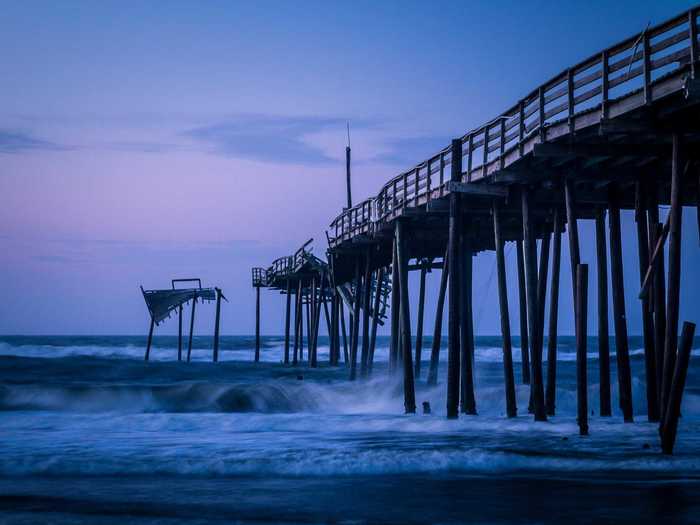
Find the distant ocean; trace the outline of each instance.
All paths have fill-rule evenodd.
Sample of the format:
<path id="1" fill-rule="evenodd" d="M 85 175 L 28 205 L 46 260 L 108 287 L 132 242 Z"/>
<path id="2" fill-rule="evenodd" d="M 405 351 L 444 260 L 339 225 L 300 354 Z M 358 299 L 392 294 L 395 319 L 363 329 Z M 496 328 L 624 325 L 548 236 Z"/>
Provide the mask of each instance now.
<path id="1" fill-rule="evenodd" d="M 617 404 L 615 356 L 611 356 L 614 417 L 598 418 L 598 366 L 596 337 L 588 340 L 590 437 L 579 437 L 576 423 L 575 352 L 573 337 L 559 338 L 557 416 L 538 424 L 527 414 L 528 386 L 522 385 L 518 338 L 513 339 L 519 416 L 510 420 L 505 417 L 500 337 L 476 337 L 476 396 L 479 415 L 448 421 L 445 417 L 446 341 L 443 341 L 438 387 L 425 385 L 431 341 L 425 338 L 421 376 L 417 383 L 418 415 L 403 415 L 402 378 L 387 373 L 388 337 L 379 337 L 372 378 L 349 383 L 345 367 L 328 367 L 328 339 L 319 337 L 319 368 L 282 366 L 283 337 L 264 337 L 260 364 L 253 363 L 253 336 L 223 336 L 220 364 L 211 363 L 212 338 L 194 337 L 193 363 L 177 362 L 177 337 L 155 337 L 150 363 L 143 362 L 145 338 L 113 336 L 0 337 L 0 523 L 512 523 L 696 523 L 700 522 L 700 349 L 693 350 L 675 456 L 661 455 L 656 424 L 647 423 L 642 338 L 630 337 L 635 423 L 624 425 Z M 431 403 L 431 415 L 419 413 L 423 400 Z"/>

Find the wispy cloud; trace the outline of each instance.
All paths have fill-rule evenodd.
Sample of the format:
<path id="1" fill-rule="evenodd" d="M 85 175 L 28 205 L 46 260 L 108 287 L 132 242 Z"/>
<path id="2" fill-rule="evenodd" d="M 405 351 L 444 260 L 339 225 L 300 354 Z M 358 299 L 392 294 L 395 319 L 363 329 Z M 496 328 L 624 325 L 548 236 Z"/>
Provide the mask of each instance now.
<path id="1" fill-rule="evenodd" d="M 384 143 L 389 150 L 380 154 L 371 159 L 370 161 L 399 166 L 405 170 L 425 160 L 438 152 L 443 148 L 450 143 L 450 138 L 446 136 L 424 136 L 416 137 L 393 139 Z"/>
<path id="2" fill-rule="evenodd" d="M 333 127 L 337 128 L 345 125 L 346 120 L 338 117 L 298 117 L 255 115 L 240 115 L 217 124 L 198 127 L 187 131 L 182 135 L 206 145 L 211 152 L 221 155 L 274 163 L 297 164 L 322 164 L 336 161 L 321 149 L 308 141 L 308 137 Z"/>
<path id="3" fill-rule="evenodd" d="M 29 133 L 18 130 L 14 130 L 0 129 L 0 153 L 15 154 L 30 151 L 62 151 L 71 149 L 72 148 L 38 138 Z"/>
<path id="4" fill-rule="evenodd" d="M 107 143 L 105 146 L 108 150 L 121 152 L 154 153 L 158 154 L 163 153 L 167 153 L 190 150 L 193 149 L 180 144 L 142 141 L 122 141 Z"/>

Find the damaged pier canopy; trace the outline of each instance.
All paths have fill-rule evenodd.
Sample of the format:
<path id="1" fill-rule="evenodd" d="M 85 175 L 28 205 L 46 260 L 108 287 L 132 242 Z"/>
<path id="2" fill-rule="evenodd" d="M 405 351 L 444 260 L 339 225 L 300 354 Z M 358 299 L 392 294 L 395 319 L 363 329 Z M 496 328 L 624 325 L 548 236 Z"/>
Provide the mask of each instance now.
<path id="1" fill-rule="evenodd" d="M 145 361 L 149 360 L 154 327 L 169 317 L 177 309 L 179 322 L 178 343 L 178 361 L 182 361 L 182 320 L 183 306 L 191 301 L 192 303 L 187 361 L 191 361 L 191 355 L 196 303 L 200 301 L 216 301 L 216 309 L 213 362 L 218 361 L 220 322 L 220 309 L 221 299 L 227 300 L 219 287 L 208 288 L 202 288 L 200 278 L 189 278 L 187 279 L 172 279 L 171 284 L 171 289 L 161 289 L 147 290 L 141 289 L 151 320 L 145 356 Z M 176 284 L 183 283 L 193 283 L 197 283 L 197 287 L 183 288 L 176 288 Z"/>

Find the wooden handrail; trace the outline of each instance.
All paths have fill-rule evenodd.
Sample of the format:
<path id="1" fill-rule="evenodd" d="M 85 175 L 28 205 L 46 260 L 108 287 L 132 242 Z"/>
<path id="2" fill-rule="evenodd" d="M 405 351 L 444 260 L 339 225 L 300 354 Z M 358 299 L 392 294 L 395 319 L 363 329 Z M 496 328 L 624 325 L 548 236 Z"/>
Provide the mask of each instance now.
<path id="1" fill-rule="evenodd" d="M 467 159 L 463 180 L 471 182 L 476 175 L 482 177 L 495 166 L 502 170 L 505 166 L 505 156 L 516 149 L 520 157 L 524 154 L 524 143 L 537 134 L 542 142 L 546 137 L 546 129 L 552 119 L 563 114 L 568 120 L 572 132 L 577 108 L 586 103 L 585 109 L 590 109 L 591 100 L 600 97 L 599 105 L 602 118 L 607 118 L 611 90 L 634 80 L 633 86 L 616 97 L 623 97 L 638 89 L 643 89 L 646 104 L 650 101 L 653 72 L 677 62 L 679 68 L 683 68 L 688 62 L 690 71 L 695 74 L 698 51 L 697 17 L 700 10 L 697 6 L 664 22 L 625 39 L 591 56 L 553 77 L 536 88 L 496 118 L 466 133 L 461 137 L 463 158 Z M 343 212 L 331 222 L 330 226 L 335 229 L 335 237 L 330 238 L 332 245 L 355 231 L 365 232 L 399 208 L 417 206 L 421 197 L 429 198 L 431 192 L 439 189 L 441 197 L 445 190 L 445 168 L 451 164 L 449 145 L 436 154 L 394 177 L 382 186 L 378 195 L 368 199 Z M 666 54 L 662 53 L 680 44 L 680 48 Z M 480 148 L 480 158 L 475 158 L 474 153 Z M 439 172 L 439 182 L 431 177 Z M 642 76 L 641 86 L 637 79 Z"/>

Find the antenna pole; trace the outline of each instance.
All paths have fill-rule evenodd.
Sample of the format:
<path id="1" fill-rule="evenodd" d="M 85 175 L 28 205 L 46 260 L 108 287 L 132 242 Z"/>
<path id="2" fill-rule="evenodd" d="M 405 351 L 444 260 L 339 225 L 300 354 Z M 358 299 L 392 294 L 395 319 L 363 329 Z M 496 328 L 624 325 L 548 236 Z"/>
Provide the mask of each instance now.
<path id="1" fill-rule="evenodd" d="M 346 172 L 347 194 L 347 207 L 350 208 L 352 207 L 351 184 L 351 155 L 350 138 L 349 121 L 347 124 L 347 130 L 348 144 L 346 148 Z"/>

